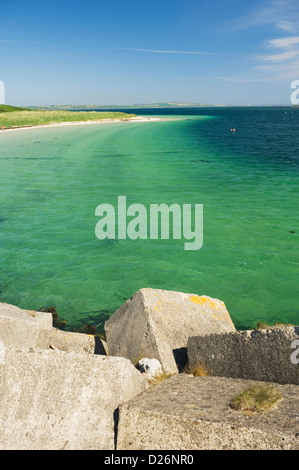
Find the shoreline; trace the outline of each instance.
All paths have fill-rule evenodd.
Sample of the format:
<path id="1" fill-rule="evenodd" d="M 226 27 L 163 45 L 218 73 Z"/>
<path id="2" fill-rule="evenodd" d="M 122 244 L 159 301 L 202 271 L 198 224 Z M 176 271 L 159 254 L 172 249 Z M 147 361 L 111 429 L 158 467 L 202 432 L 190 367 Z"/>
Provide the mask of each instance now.
<path id="1" fill-rule="evenodd" d="M 82 125 L 97 124 L 101 124 L 129 122 L 152 122 L 167 121 L 167 119 L 161 118 L 132 117 L 134 118 L 114 119 L 91 120 L 85 121 L 68 121 L 49 124 L 31 125 L 22 126 L 5 128 L 1 129 L 1 132 L 10 132 L 15 131 L 32 129 L 47 128 L 56 127 L 71 126 Z"/>

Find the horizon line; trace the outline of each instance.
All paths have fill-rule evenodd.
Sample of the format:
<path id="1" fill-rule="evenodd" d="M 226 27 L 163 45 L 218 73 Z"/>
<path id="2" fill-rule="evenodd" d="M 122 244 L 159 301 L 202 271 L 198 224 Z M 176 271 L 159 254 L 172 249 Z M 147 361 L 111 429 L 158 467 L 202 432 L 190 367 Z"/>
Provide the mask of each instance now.
<path id="1" fill-rule="evenodd" d="M 148 107 L 159 108 L 167 108 L 167 106 L 160 106 L 159 103 L 146 103 L 124 104 L 87 104 L 70 103 L 66 104 L 39 104 L 15 105 L 11 105 L 5 104 L 6 106 L 33 107 L 71 107 L 69 106 L 76 107 L 74 106 L 83 107 L 112 107 L 110 108 L 116 107 L 121 108 L 125 107 L 130 108 L 144 108 Z M 270 104 L 265 103 L 263 104 L 225 104 L 217 103 L 219 104 L 207 103 L 195 103 L 173 102 L 166 102 L 162 105 L 169 105 L 169 107 L 189 108 L 196 107 L 204 108 L 205 107 L 294 107 L 298 107 L 298 105 L 282 103 Z"/>

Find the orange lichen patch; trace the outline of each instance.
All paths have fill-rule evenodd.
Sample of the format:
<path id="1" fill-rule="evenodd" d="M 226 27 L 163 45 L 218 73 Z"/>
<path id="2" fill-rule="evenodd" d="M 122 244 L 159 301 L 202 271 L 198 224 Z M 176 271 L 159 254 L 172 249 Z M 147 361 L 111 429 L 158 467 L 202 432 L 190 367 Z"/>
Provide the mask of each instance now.
<path id="1" fill-rule="evenodd" d="M 201 302 L 199 297 L 197 296 L 193 296 L 190 298 L 191 302 L 192 302 L 196 304 L 200 304 Z"/>
<path id="2" fill-rule="evenodd" d="M 217 310 L 219 309 L 219 305 L 211 299 L 208 297 L 204 296 L 198 297 L 200 296 L 193 296 L 189 298 L 192 302 L 198 305 L 206 305 L 210 308 Z"/>
<path id="3" fill-rule="evenodd" d="M 203 305 L 208 302 L 210 301 L 210 299 L 204 296 L 198 297 L 200 296 L 192 296 L 190 299 L 193 303 Z"/>

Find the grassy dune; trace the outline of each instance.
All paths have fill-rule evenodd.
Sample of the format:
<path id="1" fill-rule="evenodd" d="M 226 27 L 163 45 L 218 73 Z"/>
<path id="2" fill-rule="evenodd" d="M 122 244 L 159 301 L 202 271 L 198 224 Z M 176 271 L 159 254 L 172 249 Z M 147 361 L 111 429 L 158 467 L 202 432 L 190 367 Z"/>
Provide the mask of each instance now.
<path id="1" fill-rule="evenodd" d="M 0 127 L 8 128 L 17 127 L 42 125 L 53 124 L 65 122 L 72 122 L 105 120 L 110 119 L 112 120 L 117 119 L 124 120 L 137 116 L 134 114 L 129 114 L 118 112 L 83 112 L 61 111 L 35 110 L 30 110 L 23 108 L 17 108 L 5 105 L 0 105 Z"/>

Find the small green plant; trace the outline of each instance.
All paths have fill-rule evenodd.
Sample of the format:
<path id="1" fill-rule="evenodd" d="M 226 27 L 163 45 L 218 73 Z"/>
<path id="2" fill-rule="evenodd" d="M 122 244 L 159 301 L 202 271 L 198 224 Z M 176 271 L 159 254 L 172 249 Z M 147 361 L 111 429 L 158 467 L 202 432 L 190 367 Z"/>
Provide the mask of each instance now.
<path id="1" fill-rule="evenodd" d="M 233 399 L 231 406 L 234 410 L 240 411 L 251 412 L 266 412 L 274 407 L 282 400 L 282 396 L 279 390 L 275 386 L 269 385 L 255 385 L 244 390 Z"/>

